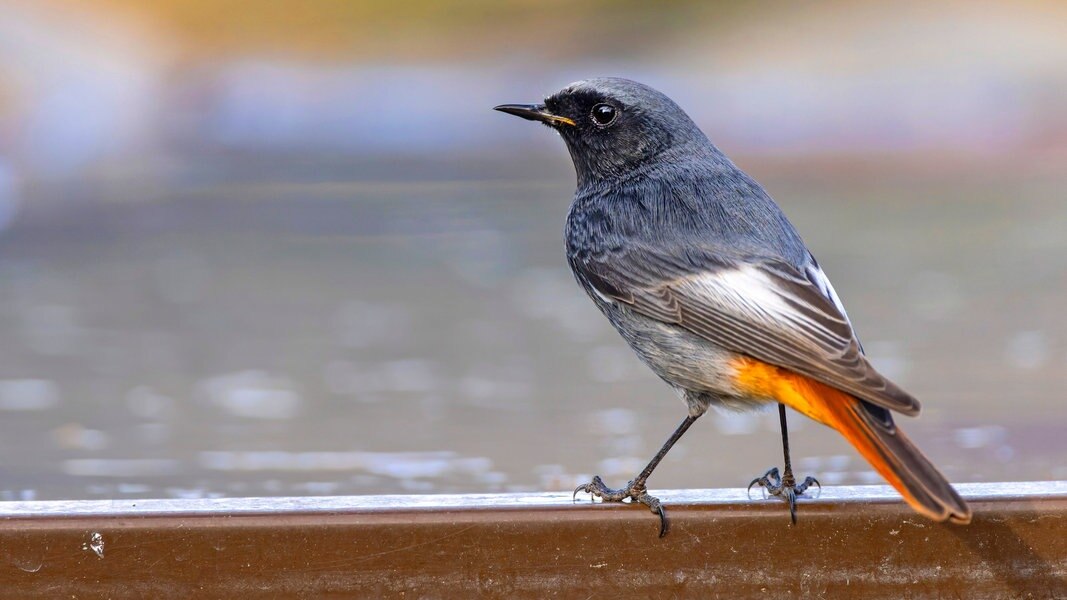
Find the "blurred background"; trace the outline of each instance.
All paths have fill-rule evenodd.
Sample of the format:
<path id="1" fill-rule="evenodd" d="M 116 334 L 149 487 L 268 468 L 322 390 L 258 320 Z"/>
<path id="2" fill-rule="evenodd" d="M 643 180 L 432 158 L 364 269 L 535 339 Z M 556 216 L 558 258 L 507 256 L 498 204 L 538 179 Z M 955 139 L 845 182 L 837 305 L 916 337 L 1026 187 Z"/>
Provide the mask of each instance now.
<path id="1" fill-rule="evenodd" d="M 569 490 L 596 472 L 618 485 L 635 475 L 684 415 L 683 404 L 637 360 L 574 283 L 562 257 L 562 224 L 575 181 L 563 143 L 548 130 L 489 110 L 501 102 L 534 102 L 574 80 L 597 75 L 626 76 L 658 87 L 681 103 L 719 146 L 764 184 L 796 224 L 837 287 L 875 364 L 925 402 L 923 416 L 902 425 L 954 481 L 1067 479 L 1067 167 L 1067 4 L 1060 2 L 644 2 L 281 0 L 0 0 L 0 484 L 0 499 Z M 781 460 L 776 413 L 706 416 L 682 441 L 651 480 L 652 488 L 741 486 Z M 796 416 L 792 419 L 794 463 L 826 484 L 879 482 L 878 478 L 836 434 Z"/>

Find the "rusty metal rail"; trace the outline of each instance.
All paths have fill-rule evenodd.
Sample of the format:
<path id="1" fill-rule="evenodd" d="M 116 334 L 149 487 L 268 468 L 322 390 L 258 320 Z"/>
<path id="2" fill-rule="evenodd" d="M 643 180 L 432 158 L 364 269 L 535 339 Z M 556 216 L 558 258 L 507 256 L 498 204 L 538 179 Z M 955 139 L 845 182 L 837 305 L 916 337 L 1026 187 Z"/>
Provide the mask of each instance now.
<path id="1" fill-rule="evenodd" d="M 749 500 L 741 489 L 660 492 L 673 523 L 669 537 L 658 539 L 658 520 L 643 507 L 572 503 L 569 494 L 539 494 L 38 502 L 0 502 L 0 598 L 381 597 L 546 597 L 843 598 L 1067 598 L 1067 482 L 964 484 L 958 488 L 975 509 L 974 523 L 965 527 L 935 524 L 913 514 L 887 486 L 828 487 L 818 499 L 801 501 L 799 526 L 792 527 L 780 501 Z"/>

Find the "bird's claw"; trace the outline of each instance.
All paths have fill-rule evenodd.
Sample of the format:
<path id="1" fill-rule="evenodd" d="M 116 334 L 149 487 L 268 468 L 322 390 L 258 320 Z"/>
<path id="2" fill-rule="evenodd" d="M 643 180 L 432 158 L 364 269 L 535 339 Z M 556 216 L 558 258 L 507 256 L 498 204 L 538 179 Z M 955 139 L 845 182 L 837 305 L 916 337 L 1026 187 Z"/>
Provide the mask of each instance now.
<path id="1" fill-rule="evenodd" d="M 797 522 L 796 513 L 796 498 L 807 491 L 811 485 L 818 486 L 819 493 L 816 497 L 821 494 L 821 485 L 818 480 L 808 475 L 802 483 L 797 484 L 791 471 L 787 469 L 785 476 L 781 476 L 777 468 L 771 468 L 763 476 L 753 479 L 747 489 L 748 494 L 751 499 L 750 490 L 758 484 L 764 491 L 764 495 L 769 494 L 781 498 L 786 501 L 789 507 L 791 520 L 794 526 Z"/>
<path id="2" fill-rule="evenodd" d="M 576 501 L 577 494 L 582 492 L 591 494 L 591 500 L 598 497 L 605 502 L 622 502 L 628 498 L 632 502 L 643 504 L 660 517 L 660 532 L 659 537 L 665 537 L 669 530 L 669 524 L 664 507 L 659 499 L 648 494 L 643 482 L 631 481 L 623 488 L 616 489 L 608 488 L 599 476 L 594 476 L 590 483 L 584 484 L 577 487 L 572 494 L 572 501 Z"/>

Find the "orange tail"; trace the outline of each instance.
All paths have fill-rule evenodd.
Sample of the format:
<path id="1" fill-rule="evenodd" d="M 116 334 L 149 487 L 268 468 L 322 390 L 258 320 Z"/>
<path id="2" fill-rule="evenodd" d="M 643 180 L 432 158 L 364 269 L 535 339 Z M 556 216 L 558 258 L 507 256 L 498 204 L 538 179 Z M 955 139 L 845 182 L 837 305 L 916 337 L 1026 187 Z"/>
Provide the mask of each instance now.
<path id="1" fill-rule="evenodd" d="M 863 403 L 850 395 L 801 375 L 758 361 L 747 359 L 738 365 L 738 383 L 747 391 L 772 398 L 841 433 L 859 452 L 904 498 L 916 511 L 936 521 L 948 521 L 964 524 L 971 521 L 971 510 L 938 470 L 893 423 L 887 413 L 884 419 L 865 408 Z"/>

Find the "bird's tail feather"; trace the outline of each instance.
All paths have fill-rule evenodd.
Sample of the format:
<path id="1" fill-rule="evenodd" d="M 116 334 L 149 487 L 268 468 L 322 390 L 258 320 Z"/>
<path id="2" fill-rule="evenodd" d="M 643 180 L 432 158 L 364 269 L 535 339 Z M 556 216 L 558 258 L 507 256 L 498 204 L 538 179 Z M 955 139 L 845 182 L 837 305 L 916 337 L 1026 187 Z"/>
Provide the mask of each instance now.
<path id="1" fill-rule="evenodd" d="M 839 431 L 882 476 L 895 488 L 915 510 L 936 521 L 947 521 L 963 524 L 970 523 L 972 511 L 943 475 L 890 419 L 888 424 L 873 417 L 860 402 L 850 398 L 852 402 L 837 410 L 838 420 L 830 425 Z"/>

